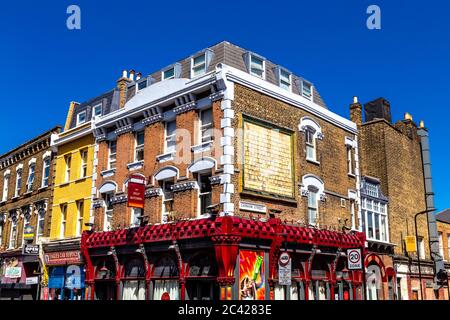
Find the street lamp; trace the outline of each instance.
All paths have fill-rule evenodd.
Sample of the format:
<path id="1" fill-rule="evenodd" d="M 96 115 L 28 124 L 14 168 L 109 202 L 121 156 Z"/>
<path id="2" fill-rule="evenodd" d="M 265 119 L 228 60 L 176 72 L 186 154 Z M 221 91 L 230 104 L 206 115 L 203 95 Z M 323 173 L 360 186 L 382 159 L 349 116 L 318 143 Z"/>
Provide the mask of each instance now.
<path id="1" fill-rule="evenodd" d="M 435 211 L 435 209 L 430 209 L 428 210 L 422 211 L 415 214 L 414 217 L 415 236 L 416 238 L 416 250 L 418 266 L 419 278 L 420 290 L 421 296 L 421 300 L 423 300 L 422 278 L 421 272 L 421 268 L 419 250 L 418 238 L 417 223 L 417 217 L 420 215 Z"/>

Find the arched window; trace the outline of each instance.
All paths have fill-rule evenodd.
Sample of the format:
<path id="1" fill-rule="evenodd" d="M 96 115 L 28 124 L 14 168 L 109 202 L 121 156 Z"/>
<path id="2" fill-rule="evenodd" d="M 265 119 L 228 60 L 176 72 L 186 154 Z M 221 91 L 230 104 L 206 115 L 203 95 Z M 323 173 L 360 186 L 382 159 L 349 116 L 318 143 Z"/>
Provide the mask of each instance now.
<path id="1" fill-rule="evenodd" d="M 177 300 L 179 299 L 179 285 L 178 281 L 179 273 L 178 267 L 175 258 L 169 255 L 165 255 L 156 261 L 153 271 L 153 285 L 154 283 L 153 298 L 155 300 L 161 300 L 164 296 L 164 299 Z"/>
<path id="2" fill-rule="evenodd" d="M 305 136 L 305 149 L 306 159 L 310 161 L 317 162 L 317 146 L 316 139 L 322 140 L 323 136 L 321 128 L 319 124 L 313 119 L 309 117 L 303 117 L 300 122 L 299 127 L 300 132 L 303 132 Z"/>
<path id="3" fill-rule="evenodd" d="M 140 258 L 134 258 L 126 261 L 124 268 L 123 281 L 122 300 L 145 300 L 146 296 L 145 271 L 144 261 Z"/>
<path id="4" fill-rule="evenodd" d="M 309 174 L 302 177 L 302 181 L 301 190 L 302 196 L 307 197 L 307 216 L 308 224 L 315 226 L 318 226 L 319 222 L 319 201 L 325 201 L 325 190 L 323 181 L 319 177 Z"/>

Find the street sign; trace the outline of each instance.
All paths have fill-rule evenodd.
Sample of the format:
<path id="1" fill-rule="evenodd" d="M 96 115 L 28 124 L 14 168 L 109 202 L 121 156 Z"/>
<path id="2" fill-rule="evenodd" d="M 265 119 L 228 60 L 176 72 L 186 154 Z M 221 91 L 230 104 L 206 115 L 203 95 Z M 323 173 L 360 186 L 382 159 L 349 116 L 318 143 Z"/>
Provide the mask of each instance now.
<path id="1" fill-rule="evenodd" d="M 278 263 L 278 267 L 279 272 L 278 277 L 279 285 L 291 285 L 292 260 L 288 252 L 282 252 L 280 255 Z"/>
<path id="2" fill-rule="evenodd" d="M 145 198 L 145 182 L 146 184 L 145 178 L 139 175 L 132 175 L 129 180 L 127 190 L 128 188 L 128 207 L 140 208 L 142 209 L 144 208 Z"/>
<path id="3" fill-rule="evenodd" d="M 347 265 L 349 270 L 359 270 L 363 268 L 363 264 L 362 260 L 361 249 L 348 249 L 347 252 Z"/>
<path id="4" fill-rule="evenodd" d="M 25 255 L 39 255 L 39 245 L 28 244 L 24 244 L 22 250 L 22 254 Z"/>
<path id="5" fill-rule="evenodd" d="M 405 243 L 407 252 L 415 252 L 417 251 L 416 240 L 415 236 L 406 236 L 405 239 Z"/>
<path id="6" fill-rule="evenodd" d="M 36 276 L 34 277 L 27 277 L 26 280 L 26 285 L 29 285 L 38 284 L 38 277 Z"/>

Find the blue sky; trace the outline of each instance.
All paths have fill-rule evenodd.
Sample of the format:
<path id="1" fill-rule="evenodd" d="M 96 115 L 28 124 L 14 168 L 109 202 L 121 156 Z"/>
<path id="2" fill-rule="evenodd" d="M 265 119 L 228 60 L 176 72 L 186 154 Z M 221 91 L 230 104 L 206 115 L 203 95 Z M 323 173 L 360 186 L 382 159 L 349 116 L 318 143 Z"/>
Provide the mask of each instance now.
<path id="1" fill-rule="evenodd" d="M 434 181 L 437 209 L 450 208 L 449 183 L 450 173 L 447 111 L 450 104 L 449 86 L 450 82 L 450 1 L 368 1 L 364 0 L 328 1 L 321 0 L 307 1 L 170 1 L 112 1 L 61 0 L 57 1 L 10 1 L 3 3 L 0 15 L 0 49 L 1 127 L 0 154 L 57 124 L 63 125 L 70 100 L 81 102 L 112 88 L 124 68 L 137 70 L 147 74 L 224 39 L 254 51 L 282 65 L 312 81 L 319 89 L 328 106 L 337 113 L 348 117 L 348 106 L 355 94 L 363 103 L 382 96 L 390 101 L 394 120 L 402 118 L 405 111 L 410 112 L 416 122 L 423 118 L 430 131 Z M 366 9 L 372 3 L 380 6 L 382 15 L 381 30 L 367 30 L 366 25 Z M 81 7 L 81 30 L 70 31 L 66 27 L 66 9 L 71 3 Z"/>

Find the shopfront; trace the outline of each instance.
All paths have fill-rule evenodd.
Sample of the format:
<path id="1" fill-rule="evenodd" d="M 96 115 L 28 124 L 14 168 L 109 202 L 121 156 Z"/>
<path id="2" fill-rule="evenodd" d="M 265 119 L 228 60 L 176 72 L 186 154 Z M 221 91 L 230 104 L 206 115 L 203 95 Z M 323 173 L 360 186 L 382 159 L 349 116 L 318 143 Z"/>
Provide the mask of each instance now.
<path id="1" fill-rule="evenodd" d="M 45 263 L 47 267 L 48 277 L 48 300 L 85 300 L 85 271 L 83 261 L 79 250 L 71 250 L 69 251 L 46 252 L 44 255 Z"/>
<path id="2" fill-rule="evenodd" d="M 288 299 L 293 300 L 328 300 L 332 299 L 349 300 L 356 296 L 354 291 L 360 286 L 354 284 L 358 279 L 358 272 L 346 270 L 346 258 L 342 256 L 340 249 L 360 247 L 364 244 L 365 237 L 363 233 L 346 234 L 283 224 L 278 218 L 267 221 L 258 221 L 236 217 L 217 217 L 170 223 L 106 232 L 85 232 L 82 237 L 81 246 L 86 266 L 86 299 L 111 300 L 207 300 L 211 299 L 244 300 Z M 287 286 L 279 286 L 277 266 L 282 247 L 288 250 L 292 257 L 291 284 Z M 280 234 L 287 234 L 287 244 L 284 239 Z"/>

